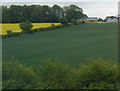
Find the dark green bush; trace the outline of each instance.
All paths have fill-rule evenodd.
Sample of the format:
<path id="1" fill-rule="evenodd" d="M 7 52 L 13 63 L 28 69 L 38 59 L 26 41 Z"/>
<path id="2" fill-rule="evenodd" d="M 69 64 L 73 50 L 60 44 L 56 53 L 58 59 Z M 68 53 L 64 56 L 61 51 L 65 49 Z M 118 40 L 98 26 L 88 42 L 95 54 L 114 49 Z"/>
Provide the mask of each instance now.
<path id="1" fill-rule="evenodd" d="M 81 64 L 80 67 L 76 68 L 61 62 L 61 60 L 52 61 L 50 58 L 49 60 L 45 60 L 40 63 L 40 65 L 34 66 L 25 66 L 16 61 L 4 62 L 3 63 L 3 88 L 7 88 L 21 89 L 26 89 L 24 88 L 31 89 L 29 88 L 35 89 L 33 88 L 40 89 L 115 89 L 117 85 L 118 81 L 118 65 L 111 62 L 109 61 L 111 60 L 97 59 L 89 59 L 89 60 L 88 64 Z"/>
<path id="2" fill-rule="evenodd" d="M 64 25 L 67 25 L 68 23 L 67 19 L 65 17 L 61 17 L 60 19 L 59 17 L 59 22 Z"/>
<path id="3" fill-rule="evenodd" d="M 38 75 L 40 76 L 40 80 L 41 84 L 45 83 L 43 84 L 48 83 L 46 84 L 51 86 L 52 85 L 53 87 L 60 88 L 71 88 L 73 84 L 72 81 L 73 80 L 72 77 L 72 70 L 71 70 L 72 68 L 70 66 L 59 61 L 54 62 L 50 59 L 46 61 L 43 61 L 39 67 L 37 67 L 35 71 L 37 74 Z"/>
<path id="4" fill-rule="evenodd" d="M 23 30 L 22 32 L 18 32 L 14 33 L 16 32 L 12 33 L 11 31 L 7 31 L 9 32 L 5 35 L 2 35 L 2 38 L 15 37 L 16 36 L 25 34 L 29 33 L 33 33 L 39 31 L 47 31 L 56 29 L 61 28 L 68 26 L 72 25 L 71 24 L 63 25 L 65 24 L 62 25 L 52 26 L 44 28 L 31 29 L 29 28 L 29 29 L 25 28 L 27 30 Z M 26 27 L 28 25 L 30 27 L 31 26 L 32 28 L 32 25 L 31 24 L 21 23 L 20 26 L 23 27 L 23 26 Z M 26 22 L 29 23 L 31 22 Z"/>
<path id="5" fill-rule="evenodd" d="M 86 21 L 82 21 L 83 25 L 85 22 Z"/>
<path id="6" fill-rule="evenodd" d="M 79 21 L 78 24 L 84 24 L 85 23 L 84 19 L 83 21 Z"/>
<path id="7" fill-rule="evenodd" d="M 12 30 L 7 30 L 6 32 L 7 34 L 11 34 L 12 32 Z"/>
<path id="8" fill-rule="evenodd" d="M 54 28 L 52 27 L 47 27 L 48 30 L 52 30 Z"/>
<path id="9" fill-rule="evenodd" d="M 51 25 L 51 27 L 54 27 L 55 26 L 53 22 Z"/>
<path id="10" fill-rule="evenodd" d="M 15 32 L 13 33 L 9 33 L 5 35 L 2 35 L 2 38 L 13 37 L 20 35 L 20 33 L 19 32 Z"/>
<path id="11" fill-rule="evenodd" d="M 19 26 L 22 31 L 23 32 L 27 33 L 32 32 L 30 30 L 33 26 L 30 21 L 26 21 L 24 22 L 19 24 Z"/>
<path id="12" fill-rule="evenodd" d="M 89 64 L 85 65 L 80 65 L 80 68 L 74 70 L 74 71 L 76 75 L 76 85 L 77 87 L 75 88 L 79 88 L 81 86 L 82 88 L 86 88 L 87 89 L 91 88 L 96 89 L 94 88 L 103 89 L 108 89 L 115 88 L 116 86 L 118 74 L 118 66 L 115 64 L 110 61 L 112 60 L 106 60 L 99 58 L 97 59 L 89 59 Z"/>
<path id="13" fill-rule="evenodd" d="M 2 38 L 7 38 L 7 35 L 2 35 Z"/>
<path id="14" fill-rule="evenodd" d="M 3 78 L 3 89 L 23 89 L 27 87 L 28 86 L 30 86 L 30 88 L 34 87 L 36 81 L 37 80 L 33 78 L 36 78 L 36 74 L 35 73 L 32 69 L 31 67 L 26 67 L 23 65 L 16 61 L 12 61 L 10 62 L 4 62 L 3 65 L 2 73 L 4 74 L 2 74 Z"/>
<path id="15" fill-rule="evenodd" d="M 72 19 L 71 22 L 71 24 L 75 25 L 79 24 L 78 23 L 76 19 Z"/>
<path id="16" fill-rule="evenodd" d="M 39 30 L 37 29 L 31 29 L 30 32 L 31 33 L 37 32 Z"/>

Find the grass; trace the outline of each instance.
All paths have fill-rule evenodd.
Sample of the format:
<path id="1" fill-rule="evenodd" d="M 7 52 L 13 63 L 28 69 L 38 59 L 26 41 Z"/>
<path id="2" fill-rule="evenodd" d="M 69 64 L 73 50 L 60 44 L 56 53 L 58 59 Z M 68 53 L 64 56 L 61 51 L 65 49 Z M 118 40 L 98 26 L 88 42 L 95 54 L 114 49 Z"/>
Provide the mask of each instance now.
<path id="1" fill-rule="evenodd" d="M 6 34 L 7 29 L 8 30 L 12 30 L 12 32 L 21 32 L 21 28 L 20 30 L 19 25 L 18 23 L 13 24 L 9 23 L 11 24 L 1 24 L 0 26 L 2 26 L 2 34 Z M 51 26 L 52 23 L 32 23 L 33 27 L 33 29 L 36 28 L 47 27 Z M 61 23 L 54 23 L 55 25 L 59 25 Z M 0 32 L 0 34 L 1 34 L 1 33 Z"/>
<path id="2" fill-rule="evenodd" d="M 86 61 L 85 60 L 90 57 L 99 57 L 106 58 L 110 59 L 117 60 L 118 50 L 118 38 L 117 23 L 110 23 L 106 24 L 87 24 L 72 26 L 54 30 L 55 31 L 51 31 L 37 32 L 33 34 L 29 34 L 23 35 L 16 37 L 11 38 L 3 39 L 3 60 L 9 61 L 12 57 L 14 57 L 21 61 L 22 63 L 27 64 L 36 64 L 40 63 L 40 60 L 45 60 L 49 58 L 54 59 L 59 58 L 65 60 L 68 64 L 75 65 L 75 66 L 80 65 L 77 63 L 86 63 Z"/>

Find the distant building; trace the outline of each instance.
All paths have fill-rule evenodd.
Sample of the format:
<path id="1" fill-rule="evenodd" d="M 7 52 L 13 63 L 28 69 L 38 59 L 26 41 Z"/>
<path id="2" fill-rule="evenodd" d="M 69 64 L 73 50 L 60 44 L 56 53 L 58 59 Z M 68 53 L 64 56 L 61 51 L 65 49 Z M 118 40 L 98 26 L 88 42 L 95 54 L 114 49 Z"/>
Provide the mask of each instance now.
<path id="1" fill-rule="evenodd" d="M 88 17 L 86 20 L 86 22 L 90 23 L 94 23 L 98 22 L 98 18 L 96 17 Z"/>
<path id="2" fill-rule="evenodd" d="M 85 16 L 81 18 L 78 18 L 77 20 L 78 22 L 85 21 L 86 23 L 87 17 Z"/>
<path id="3" fill-rule="evenodd" d="M 110 16 L 106 17 L 106 22 L 118 22 L 118 17 L 113 16 Z"/>
<path id="4" fill-rule="evenodd" d="M 98 22 L 98 18 L 96 17 L 82 17 L 84 18 L 79 18 L 78 21 L 85 21 L 87 23 L 94 23 Z"/>

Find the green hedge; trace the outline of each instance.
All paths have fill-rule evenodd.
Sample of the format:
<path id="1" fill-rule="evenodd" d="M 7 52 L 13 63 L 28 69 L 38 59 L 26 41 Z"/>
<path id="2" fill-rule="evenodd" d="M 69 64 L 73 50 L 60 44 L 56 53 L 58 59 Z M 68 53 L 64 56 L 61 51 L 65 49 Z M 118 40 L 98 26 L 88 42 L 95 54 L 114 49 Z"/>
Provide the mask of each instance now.
<path id="1" fill-rule="evenodd" d="M 88 64 L 82 64 L 77 68 L 71 66 L 59 60 L 54 61 L 50 59 L 42 61 L 38 66 L 26 66 L 22 64 L 21 64 L 17 61 L 15 61 L 3 62 L 3 89 L 116 89 L 116 87 L 118 83 L 118 65 L 113 63 L 108 60 L 101 59 L 97 58 L 99 59 L 89 59 Z"/>
<path id="2" fill-rule="evenodd" d="M 5 34 L 7 35 L 2 35 L 2 38 L 15 37 L 20 35 L 32 33 L 40 31 L 48 31 L 61 28 L 66 27 L 72 25 L 70 24 L 66 25 L 60 25 L 52 26 L 45 28 L 40 28 L 32 29 L 28 32 L 17 32 L 11 33 L 13 32 L 10 33 Z"/>

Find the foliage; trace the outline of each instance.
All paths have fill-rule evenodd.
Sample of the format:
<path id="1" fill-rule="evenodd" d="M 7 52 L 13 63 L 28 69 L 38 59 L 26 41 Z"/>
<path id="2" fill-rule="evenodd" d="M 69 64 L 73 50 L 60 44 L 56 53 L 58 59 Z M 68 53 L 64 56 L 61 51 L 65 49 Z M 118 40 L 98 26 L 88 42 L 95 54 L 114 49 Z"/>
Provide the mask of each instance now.
<path id="1" fill-rule="evenodd" d="M 74 25 L 77 25 L 78 23 L 76 19 L 72 19 L 71 23 Z"/>
<path id="2" fill-rule="evenodd" d="M 107 19 L 104 19 L 103 22 L 106 22 Z"/>
<path id="3" fill-rule="evenodd" d="M 84 86 L 86 86 L 82 88 L 91 89 L 89 88 L 94 89 L 104 89 L 102 88 L 106 89 L 110 88 L 111 89 L 116 88 L 116 87 L 118 80 L 117 81 L 118 77 L 118 66 L 115 64 L 111 62 L 113 61 L 109 60 L 106 59 L 106 60 L 100 58 L 94 59 L 93 58 L 88 60 L 89 62 L 89 64 L 87 65 L 80 65 L 80 68 L 75 70 L 76 77 L 77 83 L 76 81 L 76 86 L 79 88 L 80 85 Z"/>
<path id="4" fill-rule="evenodd" d="M 57 18 L 62 17 L 63 17 L 65 12 L 64 13 L 64 9 L 57 5 L 53 5 L 52 8 L 52 9 L 55 14 Z"/>
<path id="5" fill-rule="evenodd" d="M 67 15 L 66 18 L 69 16 L 69 15 L 69 14 L 73 14 L 74 13 L 69 13 L 67 9 L 66 11 L 64 8 L 58 5 L 53 5 L 52 7 L 47 5 L 11 5 L 10 7 L 4 6 L 2 6 L 2 23 L 20 23 L 25 21 L 28 20 L 34 23 L 44 23 L 59 22 L 58 18 L 59 19 L 61 17 L 65 17 L 65 15 Z M 76 17 L 77 15 L 77 18 L 81 16 L 82 14 L 83 16 L 83 12 L 82 8 L 78 8 L 80 7 L 75 5 L 72 5 L 68 6 L 69 10 L 73 10 L 75 11 L 79 10 L 79 15 L 78 14 L 78 12 L 74 12 L 75 15 L 73 16 L 74 15 L 70 15 L 70 16 Z"/>
<path id="6" fill-rule="evenodd" d="M 84 24 L 85 22 L 83 19 L 82 23 Z"/>
<path id="7" fill-rule="evenodd" d="M 113 64 L 111 60 L 105 60 L 100 58 L 94 59 L 92 58 L 91 60 L 90 58 L 88 64 L 83 64 L 81 65 L 77 68 L 71 66 L 65 63 L 61 60 L 58 60 L 54 61 L 50 59 L 42 61 L 38 66 L 26 66 L 22 64 L 21 64 L 17 61 L 15 61 L 3 62 L 3 89 L 27 89 L 25 88 L 30 89 L 115 89 L 117 85 L 117 72 L 118 66 L 117 64 Z"/>
<path id="8" fill-rule="evenodd" d="M 50 59 L 46 60 L 48 61 L 43 60 L 45 61 L 42 61 L 41 65 L 35 69 L 36 73 L 40 76 L 41 79 L 40 80 L 41 83 L 47 83 L 48 85 L 49 87 L 49 85 L 54 86 L 56 86 L 57 84 L 58 88 L 62 88 L 60 87 L 65 88 L 69 88 L 73 85 L 69 82 L 72 81 L 71 75 L 69 74 L 72 74 L 71 67 L 66 64 L 62 63 L 60 59 L 60 61 L 58 60 L 55 61 L 57 62 L 54 62 Z"/>
<path id="9" fill-rule="evenodd" d="M 56 24 L 52 23 L 50 27 L 50 24 L 46 24 L 46 27 L 44 27 L 45 25 L 43 23 L 44 26 L 40 28 L 36 28 L 28 30 L 29 31 L 17 32 L 13 32 L 13 34 L 11 29 L 11 31 L 7 31 L 9 32 L 5 35 L 2 35 L 2 38 L 15 37 L 19 35 L 22 35 L 26 33 L 33 33 L 39 31 L 49 31 L 50 30 L 62 28 L 66 26 L 66 27 L 71 25 L 72 24 L 62 25 L 59 23 L 54 23 Z M 48 27 L 47 28 L 47 26 L 48 26 Z"/>
<path id="10" fill-rule="evenodd" d="M 53 28 L 55 26 L 53 22 L 51 25 Z"/>
<path id="11" fill-rule="evenodd" d="M 19 26 L 22 31 L 26 33 L 29 33 L 31 28 L 33 27 L 33 26 L 30 21 L 25 21 L 27 22 L 20 23 Z"/>
<path id="12" fill-rule="evenodd" d="M 64 17 L 60 17 L 59 20 L 60 23 L 64 25 L 67 25 L 68 23 L 67 19 Z"/>
<path id="13" fill-rule="evenodd" d="M 21 32 L 21 29 L 19 27 L 19 23 L 14 23 L 16 24 L 10 23 L 8 24 L 0 24 L 1 27 L 2 25 L 2 35 L 5 35 L 7 30 L 12 30 L 12 32 Z M 45 27 L 50 27 L 52 23 L 32 23 L 33 26 L 32 29 L 40 28 L 44 27 L 47 28 Z M 60 25 L 62 24 L 59 23 L 53 23 L 55 26 Z M 0 32 L 0 34 L 1 34 L 1 33 Z"/>
<path id="14" fill-rule="evenodd" d="M 7 34 L 11 34 L 12 32 L 12 30 L 7 30 L 7 32 L 6 30 Z"/>
<path id="15" fill-rule="evenodd" d="M 104 20 L 101 18 L 98 19 L 99 22 L 103 22 Z"/>
<path id="16" fill-rule="evenodd" d="M 21 89 L 25 88 L 30 85 L 31 87 L 35 85 L 33 84 L 37 84 L 35 83 L 36 81 L 36 79 L 33 78 L 36 78 L 36 74 L 35 73 L 32 69 L 31 67 L 26 67 L 18 62 L 19 61 L 12 61 L 10 62 L 4 62 L 3 65 L 3 70 L 2 71 L 3 75 L 2 73 L 3 77 L 3 88 L 16 89 Z M 34 79 L 35 80 L 32 80 L 30 79 Z"/>
<path id="17" fill-rule="evenodd" d="M 66 9 L 66 13 L 65 16 L 68 22 L 71 22 L 73 18 L 74 19 L 78 19 L 83 17 L 87 17 L 87 15 L 83 14 L 83 12 L 82 8 L 79 7 L 75 5 L 71 5 L 66 8 L 64 9 Z"/>
<path id="18" fill-rule="evenodd" d="M 86 22 L 83 20 L 81 21 L 76 22 L 79 24 L 84 24 Z"/>

